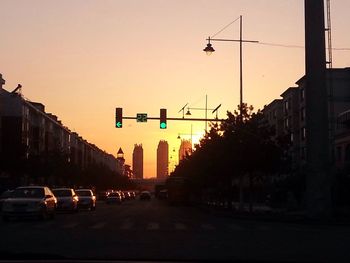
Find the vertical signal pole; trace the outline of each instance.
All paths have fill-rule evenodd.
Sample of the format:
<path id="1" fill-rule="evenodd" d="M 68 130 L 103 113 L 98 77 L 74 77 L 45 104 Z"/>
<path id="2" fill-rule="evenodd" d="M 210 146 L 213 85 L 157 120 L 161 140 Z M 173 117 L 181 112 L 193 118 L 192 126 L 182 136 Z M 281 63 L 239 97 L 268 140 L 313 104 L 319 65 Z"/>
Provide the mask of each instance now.
<path id="1" fill-rule="evenodd" d="M 325 37 L 324 4 L 324 0 L 304 0 L 305 9 L 305 62 L 306 76 L 305 99 L 306 103 L 305 107 L 306 113 L 306 208 L 308 217 L 317 219 L 329 217 L 331 214 L 331 190 L 330 167 L 328 120 L 328 104 L 326 80 L 326 60 Z"/>

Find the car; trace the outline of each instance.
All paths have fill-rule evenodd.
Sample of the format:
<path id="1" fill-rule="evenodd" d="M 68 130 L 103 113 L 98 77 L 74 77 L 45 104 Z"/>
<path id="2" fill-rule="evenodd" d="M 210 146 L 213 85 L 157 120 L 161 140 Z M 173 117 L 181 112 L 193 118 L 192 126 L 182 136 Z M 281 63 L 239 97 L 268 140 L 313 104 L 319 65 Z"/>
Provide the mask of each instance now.
<path id="1" fill-rule="evenodd" d="M 151 193 L 148 191 L 142 191 L 140 194 L 140 200 L 151 200 Z"/>
<path id="2" fill-rule="evenodd" d="M 43 218 L 41 219 L 53 218 L 56 210 L 57 200 L 50 188 L 45 186 L 25 186 L 23 187 L 19 187 L 14 190 L 10 198 L 6 199 L 3 204 L 2 215 L 3 220 L 6 221 L 13 217 L 34 217 L 32 216 Z"/>
<path id="3" fill-rule="evenodd" d="M 131 199 L 135 199 L 136 197 L 136 192 L 132 191 L 130 193 Z"/>
<path id="4" fill-rule="evenodd" d="M 129 192 L 127 191 L 122 192 L 124 193 L 125 199 L 126 200 L 130 200 L 131 198 L 131 196 Z"/>
<path id="5" fill-rule="evenodd" d="M 106 201 L 107 204 L 115 203 L 120 204 L 122 203 L 122 199 L 120 194 L 118 192 L 114 192 L 112 193 L 111 193 L 107 196 Z"/>
<path id="6" fill-rule="evenodd" d="M 78 204 L 78 208 L 87 208 L 91 210 L 95 210 L 96 208 L 96 197 L 91 189 L 76 189 L 75 192 L 79 199 Z"/>
<path id="7" fill-rule="evenodd" d="M 2 206 L 5 200 L 6 200 L 11 197 L 11 196 L 13 192 L 13 190 L 7 190 L 3 192 L 0 196 L 0 213 L 2 210 Z"/>
<path id="8" fill-rule="evenodd" d="M 120 191 L 119 190 L 120 197 L 121 195 L 121 200 L 124 201 L 126 200 L 126 196 L 124 192 Z"/>
<path id="9" fill-rule="evenodd" d="M 158 199 L 163 200 L 163 199 L 167 199 L 168 195 L 168 190 L 166 189 L 164 189 L 160 191 L 158 195 Z"/>
<path id="10" fill-rule="evenodd" d="M 54 194 L 57 199 L 57 205 L 56 209 L 59 210 L 64 211 L 77 212 L 78 210 L 78 203 L 79 199 L 74 190 L 75 189 L 69 188 L 54 188 L 56 189 L 52 189 L 52 190 Z"/>

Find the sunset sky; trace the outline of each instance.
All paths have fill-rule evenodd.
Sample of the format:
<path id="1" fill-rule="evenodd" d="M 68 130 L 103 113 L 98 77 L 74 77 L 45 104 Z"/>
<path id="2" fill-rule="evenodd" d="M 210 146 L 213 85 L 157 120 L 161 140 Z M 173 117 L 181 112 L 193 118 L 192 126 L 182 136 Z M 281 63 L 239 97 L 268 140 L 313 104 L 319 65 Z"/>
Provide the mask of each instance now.
<path id="1" fill-rule="evenodd" d="M 97 0 L 62 0 L 58 1 L 42 0 L 0 0 L 1 19 L 0 26 L 0 71 L 6 81 L 5 89 L 12 91 L 20 82 L 23 94 L 29 100 L 44 103 L 46 111 L 57 115 L 63 124 L 100 148 L 115 155 L 120 146 L 124 151 L 127 164 L 132 165 L 132 152 L 134 144 L 144 144 L 144 177 L 154 177 L 156 173 L 156 151 L 159 140 L 167 140 L 169 144 L 171 168 L 177 162 L 179 142 L 177 138 L 179 132 L 184 139 L 190 139 L 191 122 L 168 121 L 168 129 L 159 130 L 159 121 L 150 121 L 146 123 L 137 123 L 133 120 L 124 120 L 123 129 L 115 129 L 114 115 L 116 107 L 123 107 L 124 116 L 134 116 L 138 113 L 146 113 L 153 117 L 159 117 L 159 108 L 167 108 L 169 117 L 183 117 L 178 111 L 188 102 L 190 107 L 205 108 L 205 95 L 208 95 L 208 109 L 221 105 L 218 118 L 224 118 L 227 110 L 232 111 L 239 104 L 239 44 L 229 42 L 212 42 L 216 52 L 209 57 L 202 51 L 206 44 L 206 38 L 215 34 L 239 16 L 243 15 L 243 38 L 267 43 L 304 46 L 304 1 L 300 0 Z M 244 101 L 258 109 L 269 103 L 304 75 L 304 48 L 275 46 L 247 43 L 243 48 Z M 333 50 L 333 67 L 350 67 L 349 0 L 332 0 L 332 26 L 333 48 L 347 48 L 348 50 Z M 238 20 L 215 37 L 239 39 L 239 25 Z M 205 122 L 192 122 L 195 142 L 204 131 Z M 204 117 L 204 111 L 192 111 L 194 117 Z"/>

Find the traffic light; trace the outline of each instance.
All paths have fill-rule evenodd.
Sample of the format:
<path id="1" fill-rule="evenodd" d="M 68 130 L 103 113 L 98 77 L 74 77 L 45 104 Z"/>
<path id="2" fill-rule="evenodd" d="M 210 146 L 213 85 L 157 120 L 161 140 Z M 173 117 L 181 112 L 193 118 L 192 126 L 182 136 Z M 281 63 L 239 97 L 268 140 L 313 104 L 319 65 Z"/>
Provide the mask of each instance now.
<path id="1" fill-rule="evenodd" d="M 167 109 L 160 109 L 160 129 L 166 129 L 167 127 Z"/>
<path id="2" fill-rule="evenodd" d="M 122 112 L 122 108 L 116 108 L 116 123 L 115 121 L 116 128 L 122 128 L 122 121 L 123 117 Z"/>

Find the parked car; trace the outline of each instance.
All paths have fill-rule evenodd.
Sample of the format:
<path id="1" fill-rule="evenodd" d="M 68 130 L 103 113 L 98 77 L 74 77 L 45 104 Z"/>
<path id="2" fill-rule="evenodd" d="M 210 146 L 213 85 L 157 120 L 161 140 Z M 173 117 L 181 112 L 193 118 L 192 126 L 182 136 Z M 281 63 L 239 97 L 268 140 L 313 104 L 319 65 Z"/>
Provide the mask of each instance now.
<path id="1" fill-rule="evenodd" d="M 118 192 L 114 192 L 112 193 L 111 193 L 107 196 L 106 201 L 107 204 L 118 203 L 116 204 L 121 204 L 122 202 L 121 196 Z"/>
<path id="2" fill-rule="evenodd" d="M 78 203 L 79 199 L 74 190 L 75 189 L 69 188 L 56 188 L 52 190 L 54 194 L 57 199 L 57 210 L 75 212 L 79 211 L 78 210 Z"/>
<path id="3" fill-rule="evenodd" d="M 96 197 L 91 189 L 76 189 L 75 192 L 79 199 L 78 204 L 78 208 L 88 208 L 91 210 L 95 210 L 96 208 Z"/>
<path id="4" fill-rule="evenodd" d="M 27 186 L 25 187 L 19 187 L 14 190 L 10 198 L 6 199 L 3 204 L 2 218 L 6 221 L 12 217 L 35 216 L 45 219 L 49 217 L 53 218 L 55 214 L 57 199 L 49 188 L 45 186 Z"/>
<path id="5" fill-rule="evenodd" d="M 5 200 L 6 200 L 11 197 L 11 196 L 13 192 L 13 190 L 7 190 L 3 192 L 0 196 L 0 213 L 2 210 L 2 206 Z"/>
<path id="6" fill-rule="evenodd" d="M 140 195 L 140 200 L 151 200 L 151 193 L 148 191 L 142 191 Z"/>

